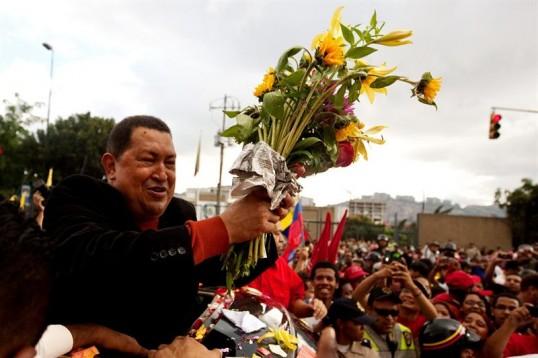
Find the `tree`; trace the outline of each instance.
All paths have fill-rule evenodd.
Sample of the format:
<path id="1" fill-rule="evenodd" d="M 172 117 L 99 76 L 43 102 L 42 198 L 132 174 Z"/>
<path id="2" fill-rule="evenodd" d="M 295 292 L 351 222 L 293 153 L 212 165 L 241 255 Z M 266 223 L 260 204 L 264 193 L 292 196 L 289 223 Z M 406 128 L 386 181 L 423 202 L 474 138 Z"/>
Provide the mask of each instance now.
<path id="1" fill-rule="evenodd" d="M 495 203 L 501 207 L 506 209 L 511 228 L 513 241 L 513 245 L 517 246 L 523 243 L 533 243 L 538 241 L 538 185 L 533 183 L 531 179 L 524 178 L 522 181 L 522 186 L 512 191 L 505 190 L 503 193 L 499 188 L 495 194 Z"/>
<path id="2" fill-rule="evenodd" d="M 0 193 L 4 194 L 8 196 L 18 191 L 28 172 L 25 165 L 27 154 L 22 148 L 22 143 L 31 136 L 28 127 L 33 124 L 44 120 L 32 114 L 33 109 L 40 105 L 37 103 L 32 105 L 21 99 L 18 94 L 15 94 L 15 101 L 4 100 L 5 107 L 4 114 L 0 114 Z"/>
<path id="3" fill-rule="evenodd" d="M 350 238 L 354 238 L 366 240 L 375 240 L 379 234 L 384 234 L 384 226 L 374 224 L 369 218 L 362 216 L 353 216 L 348 218 L 345 227 L 343 237 L 345 239 Z"/>
<path id="4" fill-rule="evenodd" d="M 84 114 L 74 114 L 65 119 L 61 118 L 49 126 L 47 135 L 43 130 L 38 130 L 34 136 L 27 137 L 22 146 L 29 155 L 27 159 L 28 166 L 39 173 L 47 173 L 49 168 L 53 168 L 55 182 L 73 174 L 83 174 L 101 178 L 103 174 L 100 162 L 100 157 L 105 150 L 107 136 L 114 124 L 114 120 L 100 117 L 93 117 L 89 112 Z"/>

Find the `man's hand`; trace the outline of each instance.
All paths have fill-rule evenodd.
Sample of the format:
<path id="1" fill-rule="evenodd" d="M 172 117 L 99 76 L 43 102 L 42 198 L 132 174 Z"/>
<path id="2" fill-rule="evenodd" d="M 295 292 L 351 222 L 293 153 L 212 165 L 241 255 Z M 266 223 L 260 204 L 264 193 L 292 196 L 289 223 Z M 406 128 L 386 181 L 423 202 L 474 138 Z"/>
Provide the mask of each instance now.
<path id="1" fill-rule="evenodd" d="M 318 320 L 320 320 L 324 318 L 327 314 L 327 309 L 325 305 L 321 300 L 314 298 L 311 304 L 313 311 L 313 317 Z"/>
<path id="2" fill-rule="evenodd" d="M 191 337 L 178 336 L 170 345 L 161 345 L 157 351 L 150 351 L 148 357 L 151 358 L 198 358 L 202 357 L 215 358 L 223 357 L 220 351 L 216 349 L 210 351 L 204 346 Z"/>
<path id="3" fill-rule="evenodd" d="M 140 345 L 133 337 L 126 335 L 103 326 L 92 324 L 77 324 L 66 326 L 73 336 L 73 349 L 84 347 L 95 346 L 106 349 L 138 356 L 147 356 L 148 350 Z"/>
<path id="4" fill-rule="evenodd" d="M 512 311 L 506 320 L 506 324 L 508 324 L 514 331 L 519 328 L 527 325 L 533 322 L 533 318 L 530 314 L 529 310 L 526 306 L 522 306 Z"/>
<path id="5" fill-rule="evenodd" d="M 227 230 L 230 243 L 239 243 L 253 239 L 263 233 L 272 233 L 278 231 L 277 222 L 286 215 L 293 202 L 289 195 L 282 201 L 281 206 L 273 211 L 270 210 L 270 201 L 265 191 L 259 190 L 252 193 L 230 205 L 221 216 Z"/>
<path id="6" fill-rule="evenodd" d="M 408 288 L 412 288 L 416 286 L 413 282 L 412 278 L 406 266 L 401 263 L 397 262 L 393 262 L 391 266 L 392 274 L 392 279 L 395 280 L 402 282 L 403 286 Z"/>

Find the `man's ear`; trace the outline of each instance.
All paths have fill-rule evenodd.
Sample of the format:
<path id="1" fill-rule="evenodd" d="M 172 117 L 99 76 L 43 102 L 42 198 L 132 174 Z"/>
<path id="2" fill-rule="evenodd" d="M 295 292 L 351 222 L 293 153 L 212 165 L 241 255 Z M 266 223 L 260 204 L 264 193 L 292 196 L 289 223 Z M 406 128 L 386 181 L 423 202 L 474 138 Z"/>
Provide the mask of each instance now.
<path id="1" fill-rule="evenodd" d="M 116 160 L 113 154 L 106 152 L 101 158 L 101 163 L 108 181 L 109 183 L 114 181 L 116 172 L 115 168 L 116 164 Z"/>

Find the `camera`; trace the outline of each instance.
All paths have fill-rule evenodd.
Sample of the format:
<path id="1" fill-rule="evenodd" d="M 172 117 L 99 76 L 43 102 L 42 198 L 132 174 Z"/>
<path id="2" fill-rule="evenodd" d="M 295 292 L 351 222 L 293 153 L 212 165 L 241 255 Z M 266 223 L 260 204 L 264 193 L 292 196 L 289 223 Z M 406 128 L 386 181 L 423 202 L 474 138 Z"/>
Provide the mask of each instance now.
<path id="1" fill-rule="evenodd" d="M 529 306 L 531 305 L 527 306 L 528 309 L 532 317 L 538 317 L 538 306 Z"/>

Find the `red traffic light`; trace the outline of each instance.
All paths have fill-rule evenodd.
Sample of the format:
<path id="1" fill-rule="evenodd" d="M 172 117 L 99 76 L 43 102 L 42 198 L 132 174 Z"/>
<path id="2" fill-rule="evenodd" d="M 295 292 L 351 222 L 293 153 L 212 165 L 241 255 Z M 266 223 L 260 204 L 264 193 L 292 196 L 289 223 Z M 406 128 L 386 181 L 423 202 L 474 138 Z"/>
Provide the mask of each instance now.
<path id="1" fill-rule="evenodd" d="M 489 135 L 489 139 L 497 139 L 500 135 L 499 130 L 501 126 L 499 122 L 501 121 L 502 117 L 501 115 L 494 112 L 492 112 L 490 118 Z"/>

